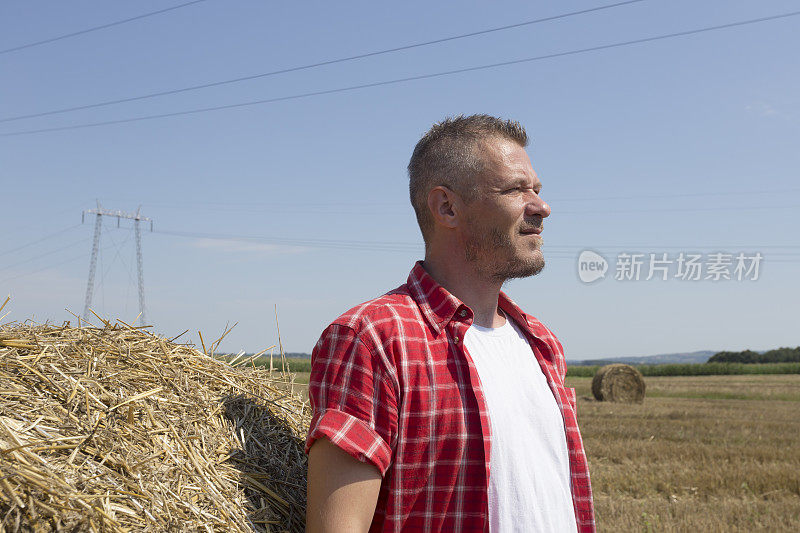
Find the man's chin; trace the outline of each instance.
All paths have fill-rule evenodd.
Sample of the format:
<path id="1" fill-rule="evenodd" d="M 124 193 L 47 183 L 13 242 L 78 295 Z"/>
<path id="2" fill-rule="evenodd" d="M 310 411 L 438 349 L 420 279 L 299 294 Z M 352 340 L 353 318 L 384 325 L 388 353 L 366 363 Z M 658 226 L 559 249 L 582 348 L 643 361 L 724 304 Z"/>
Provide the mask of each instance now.
<path id="1" fill-rule="evenodd" d="M 504 281 L 511 279 L 520 279 L 534 276 L 540 273 L 545 268 L 545 262 L 543 257 L 539 253 L 539 257 L 533 258 L 526 261 L 517 261 L 504 265 L 504 267 L 497 270 L 493 276 L 495 280 Z"/>
<path id="2" fill-rule="evenodd" d="M 534 276 L 542 272 L 545 266 L 544 258 L 534 264 L 530 265 L 526 268 L 519 271 L 519 275 L 512 277 L 517 278 L 525 278 Z"/>

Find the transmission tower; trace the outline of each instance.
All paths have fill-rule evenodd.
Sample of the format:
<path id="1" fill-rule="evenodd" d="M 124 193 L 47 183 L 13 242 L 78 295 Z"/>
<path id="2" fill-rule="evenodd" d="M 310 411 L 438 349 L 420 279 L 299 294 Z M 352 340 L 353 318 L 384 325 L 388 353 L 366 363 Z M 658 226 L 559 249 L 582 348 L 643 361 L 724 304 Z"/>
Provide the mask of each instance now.
<path id="1" fill-rule="evenodd" d="M 140 315 L 139 319 L 140 325 L 146 325 L 143 274 L 143 262 L 142 255 L 140 222 L 150 222 L 150 231 L 154 230 L 152 219 L 140 215 L 140 208 L 134 213 L 130 213 L 103 209 L 98 200 L 96 209 L 85 210 L 82 214 L 82 222 L 84 221 L 86 213 L 96 215 L 93 241 L 87 285 L 83 317 L 88 318 L 94 290 L 94 281 L 101 234 L 102 220 L 103 216 L 117 217 L 117 227 L 119 227 L 121 219 L 129 219 L 134 221 L 134 225 L 137 265 L 139 311 Z"/>

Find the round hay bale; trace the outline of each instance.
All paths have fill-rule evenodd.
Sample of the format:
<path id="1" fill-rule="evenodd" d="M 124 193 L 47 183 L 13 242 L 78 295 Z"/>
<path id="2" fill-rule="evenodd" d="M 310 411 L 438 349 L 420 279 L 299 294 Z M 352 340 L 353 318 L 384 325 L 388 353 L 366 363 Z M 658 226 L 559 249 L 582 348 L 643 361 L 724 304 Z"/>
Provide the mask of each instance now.
<path id="1" fill-rule="evenodd" d="M 235 367 L 193 347 L 149 333 L 145 329 L 103 321 L 104 327 L 87 326 L 82 320 L 79 327 L 12 323 L 0 326 L 0 532 L 93 531 L 97 532 L 166 531 L 224 533 L 304 532 L 305 528 L 306 458 L 302 447 L 311 416 L 306 400 L 294 394 L 291 376 L 254 368 Z"/>
<path id="2" fill-rule="evenodd" d="M 595 398 L 599 401 L 606 401 L 632 403 L 642 403 L 645 393 L 645 383 L 641 374 L 636 368 L 626 364 L 610 364 L 600 368 L 595 375 L 592 382 L 592 391 Z"/>

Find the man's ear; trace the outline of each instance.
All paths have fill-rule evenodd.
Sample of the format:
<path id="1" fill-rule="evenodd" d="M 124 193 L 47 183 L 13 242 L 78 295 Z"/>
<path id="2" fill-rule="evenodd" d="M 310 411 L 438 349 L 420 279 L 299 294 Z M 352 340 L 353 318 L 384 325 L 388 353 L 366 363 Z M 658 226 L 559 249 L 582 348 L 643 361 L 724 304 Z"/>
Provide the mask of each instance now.
<path id="1" fill-rule="evenodd" d="M 443 185 L 434 187 L 428 192 L 427 205 L 435 223 L 448 228 L 455 228 L 458 224 L 457 220 L 460 209 L 458 196 L 452 190 Z"/>

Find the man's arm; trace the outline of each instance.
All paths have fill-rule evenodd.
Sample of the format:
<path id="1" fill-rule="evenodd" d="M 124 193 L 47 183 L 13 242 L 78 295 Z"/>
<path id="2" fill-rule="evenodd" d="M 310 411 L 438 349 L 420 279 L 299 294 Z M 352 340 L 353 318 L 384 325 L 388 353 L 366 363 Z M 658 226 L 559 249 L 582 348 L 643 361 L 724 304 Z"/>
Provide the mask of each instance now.
<path id="1" fill-rule="evenodd" d="M 378 468 L 372 464 L 359 461 L 342 450 L 325 438 L 318 438 L 309 449 L 308 468 L 308 485 L 306 531 L 312 533 L 336 533 L 367 532 L 373 519 L 382 479 Z"/>

